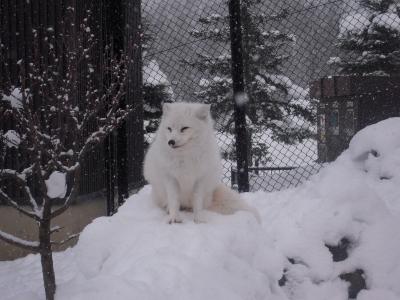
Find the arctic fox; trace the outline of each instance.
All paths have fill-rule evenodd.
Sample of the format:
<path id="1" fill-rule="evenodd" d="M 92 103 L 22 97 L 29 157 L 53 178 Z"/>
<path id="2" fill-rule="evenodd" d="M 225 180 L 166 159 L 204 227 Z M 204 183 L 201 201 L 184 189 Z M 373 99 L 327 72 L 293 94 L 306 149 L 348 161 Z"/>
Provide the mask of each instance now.
<path id="1" fill-rule="evenodd" d="M 157 204 L 167 210 L 169 223 L 183 222 L 179 215 L 179 209 L 193 209 L 195 223 L 205 222 L 203 209 L 209 209 L 224 214 L 231 214 L 238 210 L 246 210 L 252 212 L 259 222 L 260 218 L 257 211 L 240 199 L 239 194 L 225 186 L 220 181 L 221 172 L 219 151 L 213 129 L 213 122 L 210 112 L 210 106 L 206 104 L 188 103 L 167 103 L 163 105 L 163 115 L 154 141 L 147 152 L 144 163 L 144 177 L 152 185 L 152 197 Z"/>

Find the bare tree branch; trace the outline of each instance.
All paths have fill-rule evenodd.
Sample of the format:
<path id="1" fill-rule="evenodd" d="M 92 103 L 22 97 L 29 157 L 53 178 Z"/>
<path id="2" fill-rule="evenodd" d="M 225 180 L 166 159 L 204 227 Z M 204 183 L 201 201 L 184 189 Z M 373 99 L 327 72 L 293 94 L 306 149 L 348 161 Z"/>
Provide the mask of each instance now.
<path id="1" fill-rule="evenodd" d="M 68 209 L 72 202 L 72 201 L 77 195 L 79 191 L 80 184 L 80 165 L 78 164 L 75 169 L 74 183 L 72 187 L 71 191 L 68 196 L 65 197 L 64 204 L 59 208 L 51 212 L 50 218 L 54 218 L 60 215 Z"/>
<path id="2" fill-rule="evenodd" d="M 58 226 L 54 226 L 56 227 L 52 227 L 50 230 L 50 234 L 54 234 L 53 233 L 61 231 L 64 227 Z"/>
<path id="3" fill-rule="evenodd" d="M 34 252 L 40 252 L 39 242 L 25 240 L 4 232 L 0 230 L 0 240 L 1 240 L 9 244 Z"/>
<path id="4" fill-rule="evenodd" d="M 0 199 L 3 199 L 6 203 L 7 204 L 15 209 L 24 215 L 35 220 L 39 222 L 41 221 L 41 216 L 38 212 L 30 211 L 27 210 L 23 208 L 10 198 L 4 191 L 0 189 Z"/>
<path id="5" fill-rule="evenodd" d="M 68 242 L 71 241 L 71 240 L 79 237 L 79 234 L 75 234 L 68 236 L 68 238 L 63 240 L 59 242 L 51 241 L 52 246 L 53 245 L 57 245 L 59 246 L 63 245 Z"/>

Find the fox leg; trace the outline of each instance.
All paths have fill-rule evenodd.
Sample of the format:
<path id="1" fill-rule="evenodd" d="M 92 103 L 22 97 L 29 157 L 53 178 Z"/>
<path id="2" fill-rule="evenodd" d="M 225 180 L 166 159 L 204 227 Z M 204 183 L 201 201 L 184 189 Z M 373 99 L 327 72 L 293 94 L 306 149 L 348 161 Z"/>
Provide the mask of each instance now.
<path id="1" fill-rule="evenodd" d="M 180 206 L 179 199 L 179 192 L 178 183 L 173 179 L 168 179 L 166 189 L 168 217 L 168 223 L 170 224 L 175 223 L 179 223 L 183 222 L 179 215 L 179 210 Z"/>
<path id="2" fill-rule="evenodd" d="M 206 223 L 207 220 L 204 212 L 205 206 L 206 203 L 208 198 L 206 197 L 211 197 L 211 193 L 209 193 L 206 189 L 206 187 L 200 184 L 196 184 L 194 189 L 192 201 L 193 201 L 193 205 L 194 221 L 196 223 Z"/>

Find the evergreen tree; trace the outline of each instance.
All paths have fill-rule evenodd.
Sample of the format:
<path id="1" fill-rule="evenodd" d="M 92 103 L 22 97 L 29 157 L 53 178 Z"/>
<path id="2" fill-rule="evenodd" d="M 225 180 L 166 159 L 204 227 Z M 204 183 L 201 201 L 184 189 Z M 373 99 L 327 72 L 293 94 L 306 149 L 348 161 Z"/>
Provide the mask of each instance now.
<path id="1" fill-rule="evenodd" d="M 155 59 L 151 59 L 151 56 L 148 57 L 148 52 L 151 44 L 155 38 L 150 29 L 150 26 L 145 20 L 142 25 L 144 29 L 142 37 L 143 59 L 143 91 L 144 111 L 145 129 L 146 133 L 152 133 L 156 131 L 159 119 L 162 113 L 162 103 L 172 101 L 173 92 L 166 75 L 160 68 L 159 64 Z"/>
<path id="2" fill-rule="evenodd" d="M 260 0 L 243 0 L 241 4 L 243 41 L 244 73 L 246 96 L 235 100 L 247 102 L 247 117 L 252 138 L 251 145 L 253 158 L 257 161 L 265 163 L 268 148 L 260 137 L 267 132 L 272 135 L 273 139 L 290 144 L 298 142 L 313 135 L 309 126 L 301 126 L 305 122 L 314 123 L 314 115 L 308 99 L 308 93 L 282 74 L 281 66 L 289 57 L 283 52 L 283 47 L 296 41 L 294 35 L 286 33 L 267 27 L 267 21 L 281 21 L 285 19 L 287 14 L 285 11 L 277 15 L 267 16 L 259 11 Z M 226 51 L 219 55 L 199 54 L 197 61 L 185 61 L 195 67 L 205 75 L 199 82 L 200 90 L 196 92 L 197 97 L 203 102 L 212 104 L 220 131 L 226 131 L 230 129 L 233 121 L 232 87 L 229 24 L 229 16 L 217 14 L 212 15 L 199 19 L 199 28 L 191 32 L 193 36 L 211 41 Z"/>
<path id="3" fill-rule="evenodd" d="M 360 0 L 360 8 L 356 11 L 345 16 L 340 23 L 340 32 L 338 38 L 338 47 L 344 51 L 343 58 L 332 60 L 333 64 L 339 66 L 339 72 L 343 74 L 370 75 L 391 75 L 400 73 L 400 28 L 399 7 L 395 0 Z"/>

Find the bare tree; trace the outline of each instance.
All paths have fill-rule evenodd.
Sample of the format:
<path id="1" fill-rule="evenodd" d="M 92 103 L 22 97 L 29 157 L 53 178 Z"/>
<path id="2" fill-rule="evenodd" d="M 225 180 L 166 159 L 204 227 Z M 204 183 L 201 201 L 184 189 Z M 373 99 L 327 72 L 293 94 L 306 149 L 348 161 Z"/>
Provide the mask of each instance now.
<path id="1" fill-rule="evenodd" d="M 54 299 L 56 286 L 52 255 L 52 234 L 61 228 L 51 226 L 52 220 L 67 210 L 79 191 L 81 168 L 81 161 L 93 148 L 102 143 L 107 136 L 118 127 L 132 110 L 131 106 L 123 106 L 119 104 L 124 95 L 127 71 L 127 64 L 131 63 L 122 53 L 107 55 L 101 71 L 94 65 L 92 55 L 97 43 L 89 25 L 90 11 L 79 26 L 71 19 L 74 14 L 73 8 L 69 7 L 64 23 L 64 30 L 56 35 L 53 28 L 47 28 L 39 34 L 39 30 L 34 30 L 34 48 L 32 61 L 19 61 L 20 76 L 18 89 L 2 82 L 0 94 L 10 95 L 13 91 L 18 90 L 20 105 L 14 105 L 3 111 L 4 114 L 12 114 L 16 126 L 12 133 L 3 134 L 6 144 L 14 137 L 14 145 L 23 159 L 21 169 L 8 169 L 0 166 L 0 199 L 24 215 L 36 221 L 39 229 L 38 241 L 27 241 L 0 230 L 0 239 L 8 243 L 40 254 L 46 295 L 46 299 Z M 12 182 L 23 195 L 29 205 L 23 205 L 5 187 L 5 182 Z M 61 244 L 75 237 L 69 235 Z M 54 189 L 54 183 L 63 188 Z M 47 55 L 42 55 L 45 50 Z"/>

